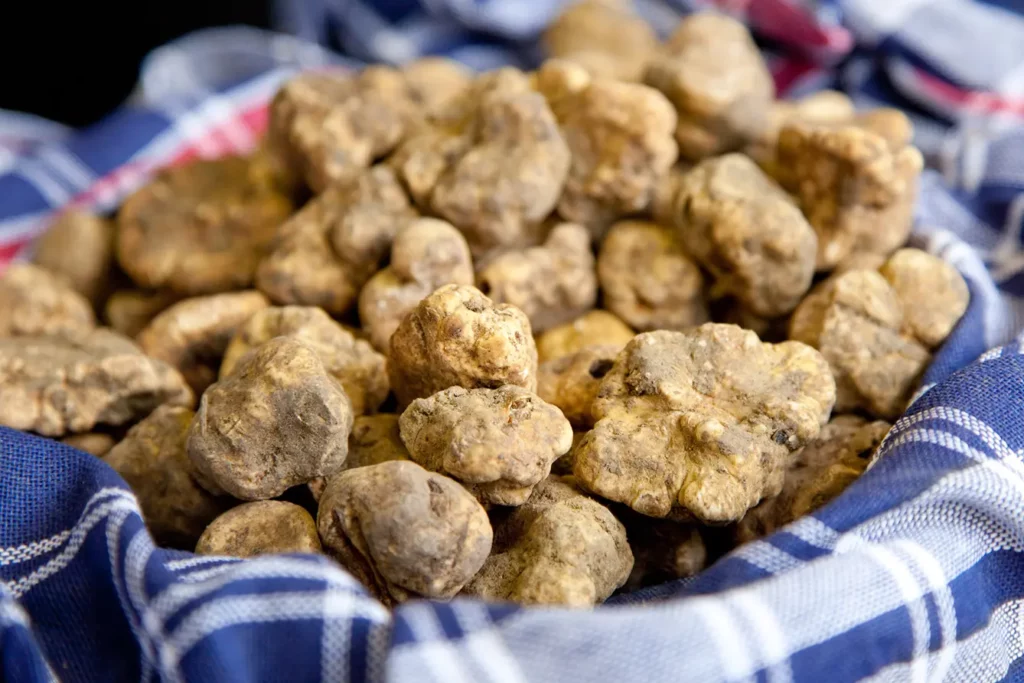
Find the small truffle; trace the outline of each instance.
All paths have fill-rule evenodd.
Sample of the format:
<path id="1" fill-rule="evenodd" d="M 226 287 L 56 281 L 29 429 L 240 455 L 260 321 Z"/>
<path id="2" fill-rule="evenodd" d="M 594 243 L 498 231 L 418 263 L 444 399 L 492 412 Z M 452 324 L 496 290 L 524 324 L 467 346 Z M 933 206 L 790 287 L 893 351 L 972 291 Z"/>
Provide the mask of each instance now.
<path id="1" fill-rule="evenodd" d="M 256 276 L 257 287 L 276 303 L 318 306 L 333 314 L 340 315 L 346 312 L 355 301 L 359 290 L 378 268 L 394 237 L 416 214 L 390 168 L 377 166 L 360 175 L 350 184 L 332 188 L 313 199 L 281 227 L 267 257 L 259 266 Z"/>
<path id="2" fill-rule="evenodd" d="M 627 580 L 633 565 L 633 559 L 623 526 L 608 509 L 579 491 L 571 478 L 551 476 L 539 484 L 530 499 L 495 528 L 494 550 L 478 574 L 463 590 L 463 594 L 487 600 L 511 601 L 523 604 L 587 607 L 602 602 Z"/>
<path id="3" fill-rule="evenodd" d="M 904 311 L 894 290 L 878 272 L 854 269 L 835 275 L 816 287 L 795 310 L 790 320 L 790 338 L 818 348 L 830 365 L 837 387 L 836 410 L 840 412 L 862 409 L 880 418 L 893 419 L 903 412 L 930 359 L 930 353 L 915 340 L 900 333 L 904 326 Z"/>
<path id="4" fill-rule="evenodd" d="M 778 143 L 778 163 L 785 171 L 781 178 L 789 190 L 795 194 L 805 215 L 818 235 L 817 269 L 832 270 L 857 251 L 888 255 L 906 243 L 912 224 L 912 211 L 923 161 L 921 154 L 915 147 L 904 145 L 893 147 L 886 135 L 854 122 L 830 125 L 790 122 L 783 126 Z"/>
<path id="5" fill-rule="evenodd" d="M 796 453 L 788 467 L 783 488 L 779 495 L 764 501 L 754 508 L 737 524 L 735 537 L 741 543 L 771 534 L 776 530 L 820 508 L 837 497 L 863 473 L 891 425 L 883 421 L 870 422 L 858 416 L 844 415 L 836 417 L 822 429 L 821 434 Z"/>
<path id="6" fill-rule="evenodd" d="M 465 65 L 450 59 L 439 57 L 423 57 L 402 66 L 402 72 L 405 77 L 412 101 L 424 112 L 429 112 L 443 105 L 450 99 L 465 90 L 471 84 L 473 73 Z"/>
<path id="7" fill-rule="evenodd" d="M 541 363 L 538 369 L 538 395 L 545 401 L 559 408 L 575 429 L 590 429 L 594 422 L 591 412 L 591 407 L 604 377 L 613 365 L 621 346 L 613 345 L 586 346 L 575 353 Z"/>
<path id="8" fill-rule="evenodd" d="M 418 596 L 434 599 L 450 599 L 474 576 L 487 558 L 492 542 L 492 530 L 485 510 L 465 489 L 447 477 L 427 471 L 412 461 L 396 461 L 348 470 L 331 478 L 320 500 L 317 524 L 325 549 L 387 605 Z"/>
<path id="9" fill-rule="evenodd" d="M 184 407 L 162 406 L 129 430 L 125 438 L 103 458 L 129 485 L 138 498 L 144 519 L 157 544 L 164 547 L 191 550 L 208 524 L 234 503 L 228 498 L 211 495 L 193 479 L 195 471 L 186 451 L 186 441 L 194 412 Z"/>
<path id="10" fill-rule="evenodd" d="M 570 60 L 587 69 L 593 76 L 628 81 L 639 81 L 648 60 L 654 56 L 659 46 L 656 34 L 650 25 L 631 11 L 631 3 L 609 2 L 605 0 L 584 0 L 570 5 L 549 25 L 543 35 L 543 43 L 549 55 Z"/>
<path id="11" fill-rule="evenodd" d="M 443 114 L 432 116 L 427 126 L 409 139 L 391 160 L 416 202 L 462 230 L 475 256 L 495 247 L 519 247 L 532 245 L 537 226 L 545 219 L 557 203 L 570 165 L 570 153 L 545 98 L 531 89 L 528 77 L 515 69 L 505 68 L 478 76 L 470 87 L 448 103 Z"/>
<path id="12" fill-rule="evenodd" d="M 677 116 L 670 102 L 658 90 L 639 84 L 596 81 L 561 104 L 556 112 L 572 156 L 572 163 L 563 193 L 558 205 L 558 212 L 563 218 L 588 226 L 596 239 L 602 237 L 608 226 L 620 217 L 641 212 L 651 204 L 658 184 L 676 160 L 678 149 L 673 137 Z"/>
<path id="13" fill-rule="evenodd" d="M 970 296 L 966 282 L 955 268 L 941 259 L 918 249 L 901 249 L 892 255 L 881 267 L 879 272 L 889 283 L 903 307 L 903 334 L 916 338 L 924 346 L 935 349 L 943 342 L 966 311 Z"/>
<path id="14" fill-rule="evenodd" d="M 399 418 L 401 436 L 413 460 L 427 469 L 443 473 L 461 482 L 483 502 L 501 505 L 520 505 L 528 499 L 534 486 L 548 475 L 553 462 L 568 451 L 572 444 L 572 428 L 560 411 L 521 387 L 505 386 L 495 389 L 480 388 L 469 390 L 455 386 L 426 398 L 416 399 Z"/>
<path id="15" fill-rule="evenodd" d="M 350 182 L 376 160 L 385 156 L 397 146 L 418 117 L 405 75 L 389 66 L 374 65 L 355 73 L 348 70 L 307 72 L 297 75 L 282 86 L 270 106 L 269 136 L 277 148 L 287 150 L 287 157 L 293 168 L 315 192 L 322 192 L 330 186 Z"/>
<path id="16" fill-rule="evenodd" d="M 772 177 L 778 179 L 785 173 L 786 169 L 779 168 L 776 153 L 779 134 L 783 126 L 792 121 L 821 124 L 841 123 L 851 121 L 855 115 L 854 105 L 848 96 L 840 91 L 824 90 L 815 92 L 797 100 L 779 100 L 773 104 L 763 122 L 763 128 L 758 134 L 744 149 L 744 153 L 753 159 Z"/>
<path id="17" fill-rule="evenodd" d="M 387 367 L 392 388 L 402 409 L 417 398 L 426 397 L 453 386 L 468 388 L 486 387 L 495 388 L 505 385 L 521 386 L 531 391 L 536 388 L 537 353 L 528 318 L 522 311 L 508 304 L 495 304 L 471 286 L 446 285 L 425 298 L 404 319 L 392 337 Z"/>
<path id="18" fill-rule="evenodd" d="M 736 20 L 721 14 L 707 12 L 694 14 L 682 20 L 668 42 L 663 54 L 649 62 L 643 81 L 664 93 L 675 106 L 679 116 L 676 132 L 680 156 L 693 161 L 739 149 L 762 130 L 774 97 L 774 82 L 761 54 L 745 26 Z"/>
<path id="19" fill-rule="evenodd" d="M 635 332 L 621 320 L 613 314 L 603 310 L 593 310 L 573 321 L 548 330 L 537 338 L 536 343 L 540 362 L 547 362 L 567 355 L 571 355 L 588 346 L 595 345 L 611 345 L 620 349 L 635 336 Z"/>
<path id="20" fill-rule="evenodd" d="M 321 553 L 321 545 L 315 521 L 305 509 L 292 503 L 281 501 L 258 501 L 239 505 L 214 519 L 202 534 L 194 548 L 197 555 L 220 555 L 246 558 L 265 554 Z"/>
<path id="21" fill-rule="evenodd" d="M 211 386 L 203 396 L 188 438 L 188 453 L 197 470 L 197 480 L 212 493 L 225 492 L 243 500 L 272 499 L 290 488 L 333 473 L 343 468 L 347 453 L 347 442 L 353 419 L 350 402 L 340 383 L 329 374 L 313 348 L 293 337 L 277 337 L 250 351 L 239 360 L 233 373 Z"/>
<path id="22" fill-rule="evenodd" d="M 597 271 L 605 307 L 635 329 L 643 331 L 658 329 L 685 329 L 708 320 L 703 290 L 703 277 L 700 270 L 688 256 L 672 230 L 650 222 L 629 220 L 617 223 L 611 229 L 602 245 L 597 261 Z"/>
<path id="23" fill-rule="evenodd" d="M 443 285 L 448 284 L 472 285 L 474 280 L 472 259 L 465 238 L 448 222 L 422 217 L 398 233 L 392 245 L 390 265 L 377 273 L 365 285 L 359 295 L 359 317 L 374 347 L 383 352 L 387 352 L 391 337 L 404 317 L 424 298 Z"/>
<path id="24" fill-rule="evenodd" d="M 590 235 L 584 227 L 570 223 L 563 223 L 554 227 L 544 244 L 521 251 L 507 252 L 490 261 L 480 272 L 478 278 L 480 290 L 498 304 L 506 303 L 516 306 L 528 316 L 533 333 L 540 333 L 552 327 L 571 321 L 594 307 L 597 297 L 597 278 L 595 272 L 595 260 L 590 247 Z"/>
<path id="25" fill-rule="evenodd" d="M 798 342 L 762 343 L 755 334 L 732 325 L 709 323 L 685 332 L 661 331 L 639 334 L 625 347 L 604 379 L 591 411 L 597 423 L 575 450 L 574 475 L 584 488 L 652 517 L 691 515 L 704 523 L 721 524 L 736 521 L 763 498 L 778 494 L 790 454 L 818 435 L 835 402 L 835 385 L 824 357 L 812 348 Z"/>
<path id="26" fill-rule="evenodd" d="M 190 296 L 222 292 L 251 286 L 257 265 L 270 244 L 278 227 L 292 212 L 291 202 L 261 173 L 254 173 L 248 158 L 228 157 L 213 161 L 200 160 L 160 171 L 152 181 L 125 200 L 118 215 L 117 254 L 118 264 L 142 288 L 165 288 Z"/>
<path id="27" fill-rule="evenodd" d="M 165 362 L 179 370 L 197 396 L 202 394 L 216 379 L 221 359 L 236 330 L 255 314 L 270 304 L 260 292 L 249 291 L 190 298 L 175 304 L 155 317 L 139 334 L 137 339 L 144 352 L 151 357 Z"/>
<path id="28" fill-rule="evenodd" d="M 671 222 L 686 252 L 714 276 L 713 290 L 717 296 L 732 295 L 748 310 L 758 316 L 769 318 L 781 316 L 793 310 L 810 287 L 815 269 L 817 239 L 814 231 L 786 193 L 763 173 L 748 157 L 740 154 L 730 154 L 701 162 L 679 181 Z"/>
<path id="29" fill-rule="evenodd" d="M 65 278 L 75 290 L 95 305 L 100 304 L 108 292 L 113 254 L 114 227 L 110 221 L 79 210 L 71 209 L 61 214 L 36 243 L 33 261 L 36 265 Z"/>
<path id="30" fill-rule="evenodd" d="M 106 302 L 104 309 L 104 319 L 111 328 L 124 335 L 133 338 L 160 313 L 182 299 L 182 296 L 168 290 L 149 291 L 141 290 L 119 290 L 112 293 Z"/>
<path id="31" fill-rule="evenodd" d="M 0 277 L 0 337 L 31 335 L 50 335 L 65 336 L 88 332 L 95 327 L 96 323 L 90 302 L 68 285 L 65 279 L 40 267 L 25 263 L 16 263 L 8 266 Z"/>
<path id="32" fill-rule="evenodd" d="M 249 351 L 277 336 L 287 336 L 299 339 L 315 351 L 328 373 L 341 383 L 356 415 L 375 412 L 389 394 L 384 356 L 374 351 L 368 342 L 358 339 L 341 325 L 330 318 L 323 310 L 314 307 L 286 306 L 265 308 L 253 315 L 239 327 L 225 350 L 220 368 L 220 378 L 224 379 L 234 372 L 240 360 Z"/>
<path id="33" fill-rule="evenodd" d="M 67 434 L 88 432 L 98 425 L 115 426 L 135 422 L 163 403 L 191 407 L 194 398 L 184 379 L 175 369 L 162 362 L 148 357 L 130 340 L 106 329 L 97 329 L 71 338 L 45 337 L 17 337 L 0 340 L 0 424 L 16 429 L 33 431 L 46 436 L 57 437 Z"/>

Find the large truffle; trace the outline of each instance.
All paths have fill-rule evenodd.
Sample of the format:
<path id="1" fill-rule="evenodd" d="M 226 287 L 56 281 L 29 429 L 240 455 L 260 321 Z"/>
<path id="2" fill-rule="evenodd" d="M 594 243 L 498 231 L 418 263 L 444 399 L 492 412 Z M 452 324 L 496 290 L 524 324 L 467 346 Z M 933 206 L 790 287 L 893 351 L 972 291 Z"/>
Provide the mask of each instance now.
<path id="1" fill-rule="evenodd" d="M 835 401 L 835 384 L 823 355 L 803 343 L 768 344 L 736 326 L 709 323 L 685 332 L 657 331 L 638 335 L 626 346 L 605 378 L 591 410 L 597 423 L 575 450 L 574 473 L 583 487 L 652 517 L 692 516 L 705 523 L 719 524 L 737 520 L 763 498 L 779 493 L 790 453 L 817 436 Z"/>
<path id="2" fill-rule="evenodd" d="M 480 290 L 498 304 L 506 303 L 516 306 L 528 316 L 533 333 L 540 333 L 554 326 L 569 322 L 594 307 L 597 297 L 597 282 L 594 257 L 590 247 L 590 236 L 585 228 L 571 223 L 563 223 L 555 226 L 543 245 L 520 251 L 507 252 L 490 261 L 478 274 Z"/>
<path id="3" fill-rule="evenodd" d="M 698 267 L 685 252 L 681 243 L 672 230 L 650 222 L 629 220 L 617 223 L 611 229 L 601 247 L 597 262 L 597 272 L 606 308 L 637 330 L 684 329 L 708 320 L 703 288 L 703 277 Z"/>
<path id="4" fill-rule="evenodd" d="M 543 35 L 543 43 L 549 55 L 570 60 L 587 69 L 593 76 L 628 81 L 640 80 L 646 62 L 655 54 L 659 45 L 653 28 L 633 12 L 628 2 L 610 2 L 606 0 L 585 0 L 571 4 L 549 25 Z"/>
<path id="5" fill-rule="evenodd" d="M 195 471 L 185 449 L 190 425 L 194 415 L 192 410 L 177 406 L 162 406 L 129 430 L 124 439 L 110 450 L 104 459 L 129 484 L 139 501 L 146 524 L 157 543 L 162 546 L 191 550 L 209 523 L 233 504 L 230 498 L 214 496 L 201 487 L 193 477 Z"/>
<path id="6" fill-rule="evenodd" d="M 201 295 L 243 288 L 251 285 L 257 265 L 269 246 L 278 227 L 292 211 L 291 202 L 262 173 L 255 173 L 247 158 L 227 157 L 213 161 L 202 160 L 160 171 L 152 181 L 125 200 L 118 215 L 117 258 L 122 269 L 142 288 L 169 288 L 184 295 Z"/>
<path id="7" fill-rule="evenodd" d="M 572 427 L 558 409 L 521 387 L 505 386 L 495 389 L 480 388 L 469 390 L 456 386 L 426 398 L 416 399 L 400 417 L 401 435 L 412 459 L 429 470 L 441 472 L 461 482 L 484 502 L 502 505 L 518 505 L 526 501 L 534 486 L 549 474 L 553 462 L 568 451 L 572 444 Z"/>
<path id="8" fill-rule="evenodd" d="M 880 273 L 864 270 L 852 270 L 835 275 L 816 287 L 795 310 L 790 320 L 790 338 L 818 348 L 830 365 L 837 387 L 836 410 L 842 412 L 863 409 L 878 417 L 893 419 L 902 413 L 930 359 L 930 353 L 915 340 L 902 334 L 904 311 L 896 294 Z"/>
<path id="9" fill-rule="evenodd" d="M 443 285 L 448 284 L 472 285 L 474 279 L 472 259 L 465 238 L 449 223 L 437 219 L 423 218 L 412 223 L 398 233 L 392 245 L 390 265 L 377 273 L 366 283 L 359 295 L 359 317 L 374 347 L 384 352 L 388 350 L 391 337 L 404 317 L 424 298 Z"/>
<path id="10" fill-rule="evenodd" d="M 0 337 L 23 335 L 56 335 L 63 336 L 86 332 L 95 327 L 96 321 L 89 301 L 70 286 L 65 279 L 40 267 L 23 263 L 9 265 L 0 278 Z"/>
<path id="11" fill-rule="evenodd" d="M 333 314 L 340 315 L 347 311 L 355 301 L 360 288 L 379 267 L 396 233 L 416 215 L 390 168 L 378 166 L 363 172 L 349 184 L 331 188 L 313 199 L 280 228 L 268 256 L 260 263 L 256 278 L 257 287 L 276 303 L 318 306 Z"/>
<path id="12" fill-rule="evenodd" d="M 671 219 L 677 235 L 688 253 L 715 277 L 713 288 L 717 295 L 732 295 L 749 311 L 758 316 L 769 318 L 781 316 L 793 310 L 810 287 L 815 269 L 817 241 L 814 231 L 786 193 L 763 173 L 748 157 L 740 154 L 731 154 L 703 161 L 681 179 L 677 188 Z"/>
<path id="13" fill-rule="evenodd" d="M 399 405 L 404 407 L 417 398 L 426 397 L 451 386 L 496 388 L 506 384 L 521 386 L 533 391 L 536 387 L 537 353 L 528 318 L 522 311 L 508 304 L 495 304 L 472 286 L 446 285 L 425 298 L 404 319 L 392 337 L 387 369 Z"/>
<path id="14" fill-rule="evenodd" d="M 733 19 L 717 13 L 696 13 L 684 19 L 670 38 L 662 55 L 650 61 L 643 81 L 664 93 L 675 106 L 679 114 L 676 132 L 680 156 L 694 161 L 738 149 L 762 130 L 774 96 L 774 83 L 761 54 L 744 25 Z"/>
<path id="15" fill-rule="evenodd" d="M 412 461 L 396 461 L 348 470 L 330 479 L 321 499 L 317 523 L 325 549 L 385 603 L 391 604 L 416 596 L 437 599 L 451 598 L 474 576 L 486 559 L 492 545 L 492 530 L 485 510 L 465 489 L 447 477 L 427 471 Z"/>
<path id="16" fill-rule="evenodd" d="M 89 431 L 97 425 L 123 425 L 143 417 L 163 403 L 192 406 L 193 396 L 182 376 L 173 368 L 162 362 L 148 357 L 130 340 L 106 329 L 98 329 L 72 338 L 44 337 L 18 337 L 0 340 L 0 424 L 17 429 L 34 431 L 48 437 Z"/>
<path id="17" fill-rule="evenodd" d="M 234 372 L 240 360 L 248 351 L 278 336 L 289 336 L 300 340 L 315 351 L 328 373 L 340 382 L 351 403 L 354 414 L 371 413 L 377 410 L 389 393 L 384 357 L 373 350 L 369 343 L 356 337 L 319 308 L 296 306 L 266 308 L 257 312 L 239 327 L 225 350 L 220 367 L 220 378 L 224 379 Z"/>
<path id="18" fill-rule="evenodd" d="M 923 161 L 921 153 L 903 139 L 886 118 L 873 124 L 886 127 L 881 130 L 873 129 L 872 120 L 829 125 L 792 121 L 783 126 L 778 142 L 778 165 L 785 170 L 781 177 L 787 188 L 797 196 L 804 214 L 818 235 L 817 267 L 821 270 L 832 269 L 856 252 L 870 252 L 888 255 L 906 243 L 912 224 L 912 211 Z"/>
<path id="19" fill-rule="evenodd" d="M 206 489 L 215 493 L 225 492 L 246 501 L 274 498 L 289 488 L 338 471 L 344 466 L 353 417 L 350 403 L 340 383 L 329 374 L 313 348 L 294 337 L 277 337 L 254 349 L 240 359 L 233 373 L 211 386 L 204 394 L 189 435 L 188 453 L 197 470 L 197 478 Z"/>
<path id="20" fill-rule="evenodd" d="M 671 104 L 660 92 L 644 85 L 603 81 L 595 81 L 560 104 L 556 112 L 572 156 L 572 163 L 563 193 L 558 205 L 558 213 L 566 219 L 586 225 L 598 239 L 615 219 L 643 211 L 650 205 L 659 182 L 676 160 L 677 146 L 673 137 L 677 116 Z"/>
<path id="21" fill-rule="evenodd" d="M 156 316 L 138 335 L 138 343 L 147 355 L 167 363 L 180 371 L 198 396 L 215 381 L 222 356 L 236 330 L 255 314 L 269 305 L 267 299 L 260 292 L 248 291 L 191 298 L 177 303 Z"/>
<path id="22" fill-rule="evenodd" d="M 448 103 L 443 113 L 431 116 L 428 125 L 410 138 L 391 160 L 417 203 L 461 229 L 475 254 L 481 254 L 494 247 L 526 246 L 533 243 L 537 225 L 551 212 L 559 198 L 570 163 L 570 153 L 545 98 L 532 90 L 527 76 L 509 67 L 478 76 L 470 87 Z"/>
<path id="23" fill-rule="evenodd" d="M 625 582 L 633 565 L 633 559 L 623 526 L 608 509 L 580 492 L 574 485 L 572 478 L 552 476 L 540 483 L 529 500 L 495 527 L 494 551 L 478 574 L 464 589 L 463 594 L 489 600 L 511 601 L 523 604 L 587 607 L 603 601 Z"/>

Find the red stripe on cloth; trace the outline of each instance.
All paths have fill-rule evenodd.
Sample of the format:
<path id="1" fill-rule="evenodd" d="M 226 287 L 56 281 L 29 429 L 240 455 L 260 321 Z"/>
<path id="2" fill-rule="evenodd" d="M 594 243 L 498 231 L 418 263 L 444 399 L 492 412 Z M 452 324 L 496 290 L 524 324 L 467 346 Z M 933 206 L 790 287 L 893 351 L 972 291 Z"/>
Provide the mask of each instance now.
<path id="1" fill-rule="evenodd" d="M 782 57 L 771 62 L 771 71 L 778 95 L 783 96 L 799 82 L 812 73 L 821 71 L 820 67 L 809 61 L 803 59 L 788 57 Z"/>
<path id="2" fill-rule="evenodd" d="M 1015 99 L 1001 96 L 993 92 L 962 89 L 918 67 L 913 67 L 912 72 L 915 78 L 919 79 L 921 85 L 927 95 L 945 101 L 947 105 L 987 113 L 1007 113 L 1024 116 L 1024 100 Z"/>
<path id="3" fill-rule="evenodd" d="M 4 269 L 15 259 L 20 255 L 23 250 L 27 248 L 31 241 L 30 239 L 21 239 L 8 243 L 0 244 L 0 272 Z"/>

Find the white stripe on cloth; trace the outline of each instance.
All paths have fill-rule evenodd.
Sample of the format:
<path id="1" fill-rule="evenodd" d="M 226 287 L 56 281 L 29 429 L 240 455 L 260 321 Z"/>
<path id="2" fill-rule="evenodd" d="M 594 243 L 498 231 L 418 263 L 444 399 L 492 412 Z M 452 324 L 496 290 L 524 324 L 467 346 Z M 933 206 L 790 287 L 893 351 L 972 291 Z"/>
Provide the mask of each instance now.
<path id="1" fill-rule="evenodd" d="M 226 557 L 222 556 L 197 556 L 190 558 L 181 560 L 177 560 L 166 563 L 164 567 L 171 571 L 177 571 L 213 563 L 237 563 L 241 561 L 239 558 Z"/>
<path id="2" fill-rule="evenodd" d="M 462 655 L 463 641 L 453 642 L 448 640 L 438 622 L 436 612 L 426 603 L 414 603 L 403 608 L 403 616 L 408 626 L 413 632 L 415 642 L 392 648 L 388 662 L 388 670 L 400 680 L 420 680 L 416 676 L 429 675 L 429 680 L 439 683 L 485 683 L 474 678 Z M 412 668 L 406 668 L 406 652 L 411 656 Z M 408 678 L 397 673 L 404 670 Z"/>
<path id="3" fill-rule="evenodd" d="M 56 175 L 60 176 L 71 187 L 76 191 L 84 190 L 96 181 L 96 175 L 83 161 L 64 146 L 48 145 L 40 148 L 37 157 Z"/>
<path id="4" fill-rule="evenodd" d="M 255 624 L 320 619 L 326 612 L 331 619 L 366 619 L 374 621 L 388 621 L 388 611 L 375 601 L 366 597 L 344 592 L 334 592 L 332 600 L 326 601 L 325 591 L 306 591 L 302 592 L 285 592 L 223 597 L 199 606 L 171 633 L 169 638 L 159 643 L 162 674 L 168 681 L 185 681 L 179 667 L 180 662 L 197 644 L 218 631 L 239 624 Z"/>
<path id="5" fill-rule="evenodd" d="M 133 550 L 139 537 L 146 538 L 145 532 L 137 532 L 129 543 L 128 553 L 122 559 L 120 541 L 123 524 L 130 513 L 122 511 L 114 515 L 107 522 L 106 536 L 109 567 L 122 612 L 127 620 L 140 651 L 140 680 L 144 682 L 151 679 L 154 654 L 152 643 L 139 620 L 138 615 L 130 603 L 131 584 L 139 579 L 126 577 Z M 123 570 L 119 577 L 119 566 Z M 150 552 L 153 547 L 149 542 Z"/>

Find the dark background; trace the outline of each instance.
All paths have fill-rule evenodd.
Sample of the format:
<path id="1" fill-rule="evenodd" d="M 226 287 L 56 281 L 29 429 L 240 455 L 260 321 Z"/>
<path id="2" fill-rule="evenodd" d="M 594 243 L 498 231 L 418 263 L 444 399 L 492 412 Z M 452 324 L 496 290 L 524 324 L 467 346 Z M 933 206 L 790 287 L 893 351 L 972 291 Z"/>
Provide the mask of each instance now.
<path id="1" fill-rule="evenodd" d="M 150 49 L 198 28 L 230 24 L 269 25 L 269 0 L 137 0 L 133 2 L 82 2 L 78 0 L 11 0 L 4 8 L 4 19 L 0 23 L 0 108 L 25 111 L 74 126 L 81 126 L 96 121 L 123 101 L 134 88 L 141 60 Z"/>

